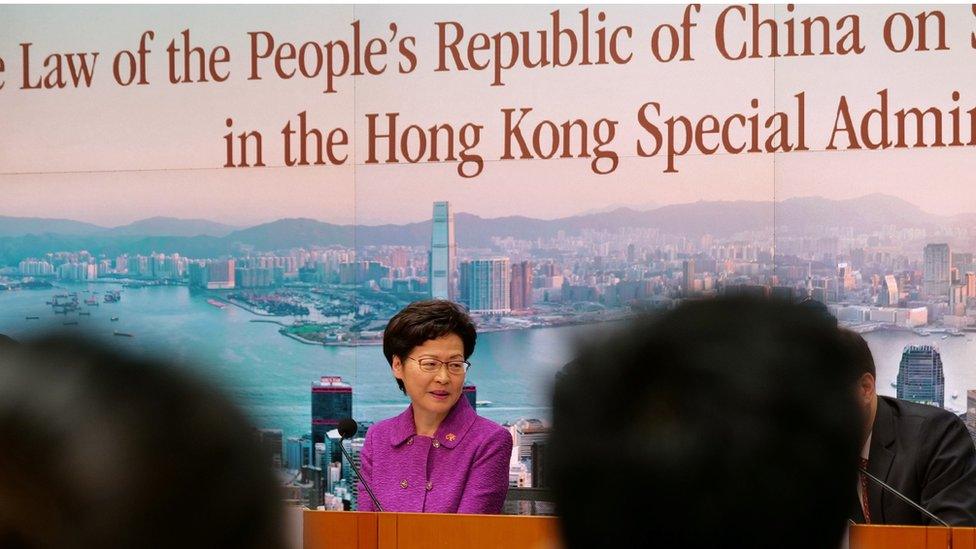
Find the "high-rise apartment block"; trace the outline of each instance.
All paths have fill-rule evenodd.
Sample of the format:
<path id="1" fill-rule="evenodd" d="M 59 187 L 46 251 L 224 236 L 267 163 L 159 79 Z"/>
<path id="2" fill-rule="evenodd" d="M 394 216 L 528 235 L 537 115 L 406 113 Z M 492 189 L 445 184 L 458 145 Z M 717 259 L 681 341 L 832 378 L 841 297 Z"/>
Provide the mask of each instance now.
<path id="1" fill-rule="evenodd" d="M 530 308 L 532 304 L 533 276 L 531 262 L 524 261 L 511 265 L 510 296 L 511 310 L 525 310 Z"/>
<path id="2" fill-rule="evenodd" d="M 477 259 L 461 263 L 461 301 L 466 304 L 472 313 L 493 314 L 506 314 L 511 311 L 510 296 L 510 266 L 508 258 Z"/>
<path id="3" fill-rule="evenodd" d="M 925 246 L 923 257 L 923 291 L 925 295 L 935 297 L 948 297 L 951 280 L 951 265 L 950 260 L 951 256 L 949 244 L 929 244 Z"/>

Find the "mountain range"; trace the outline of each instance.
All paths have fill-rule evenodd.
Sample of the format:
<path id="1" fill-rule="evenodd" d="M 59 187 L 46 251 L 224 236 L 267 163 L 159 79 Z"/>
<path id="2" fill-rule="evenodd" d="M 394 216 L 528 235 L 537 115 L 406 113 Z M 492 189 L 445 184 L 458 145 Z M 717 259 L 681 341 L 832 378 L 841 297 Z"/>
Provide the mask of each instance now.
<path id="1" fill-rule="evenodd" d="M 962 214 L 948 217 L 931 214 L 904 200 L 883 194 L 874 194 L 846 200 L 833 200 L 817 197 L 792 198 L 778 202 L 762 201 L 705 201 L 663 206 L 645 212 L 623 207 L 614 210 L 548 220 L 514 216 L 489 219 L 466 213 L 455 214 L 456 239 L 462 247 L 490 247 L 492 237 L 498 236 L 529 240 L 554 236 L 561 230 L 576 235 L 583 229 L 615 231 L 624 228 L 655 228 L 665 233 L 695 237 L 706 233 L 718 237 L 728 237 L 740 232 L 766 229 L 776 224 L 777 230 L 814 236 L 827 227 L 850 227 L 859 232 L 869 232 L 886 226 L 927 228 L 974 225 L 976 214 Z M 211 257 L 248 250 L 265 251 L 310 246 L 427 245 L 430 238 L 430 220 L 404 224 L 372 225 L 341 225 L 303 218 L 283 219 L 247 228 L 240 228 L 200 219 L 186 220 L 158 217 L 110 228 L 64 219 L 0 217 L 0 264 L 15 262 L 25 257 L 39 256 L 52 251 L 85 249 L 95 254 L 115 255 L 125 253 L 178 252 L 189 257 Z"/>
<path id="2" fill-rule="evenodd" d="M 154 217 L 141 220 L 125 225 L 109 228 L 88 223 L 64 219 L 54 219 L 0 216 L 0 237 L 13 236 L 23 236 L 31 234 L 89 235 L 110 236 L 132 235 L 145 236 L 225 236 L 240 228 L 202 219 L 183 219 L 168 217 Z"/>

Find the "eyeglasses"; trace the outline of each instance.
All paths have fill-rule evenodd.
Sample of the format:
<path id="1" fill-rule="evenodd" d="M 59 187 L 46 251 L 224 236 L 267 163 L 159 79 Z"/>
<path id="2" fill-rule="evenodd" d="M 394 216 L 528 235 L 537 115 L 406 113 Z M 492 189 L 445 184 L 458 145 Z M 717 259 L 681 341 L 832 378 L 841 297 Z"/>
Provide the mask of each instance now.
<path id="1" fill-rule="evenodd" d="M 465 373 L 471 366 L 470 362 L 455 360 L 447 362 L 432 358 L 427 357 L 419 359 L 412 357 L 406 357 L 417 362 L 421 370 L 427 373 L 435 373 L 441 370 L 442 365 L 446 365 L 448 372 L 453 375 L 460 375 Z"/>

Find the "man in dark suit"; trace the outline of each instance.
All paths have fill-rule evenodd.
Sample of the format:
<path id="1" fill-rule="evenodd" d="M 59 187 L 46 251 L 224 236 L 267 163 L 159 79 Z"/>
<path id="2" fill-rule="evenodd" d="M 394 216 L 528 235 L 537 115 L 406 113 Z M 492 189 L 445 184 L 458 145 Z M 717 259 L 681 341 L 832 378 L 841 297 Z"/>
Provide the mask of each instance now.
<path id="1" fill-rule="evenodd" d="M 861 457 L 866 470 L 949 524 L 955 526 L 976 526 L 976 448 L 963 422 L 954 414 L 940 408 L 877 395 L 875 388 L 875 365 L 866 342 L 857 333 L 842 330 L 856 357 L 859 370 L 858 397 L 863 407 L 865 424 Z M 928 525 L 934 522 L 862 474 L 857 487 L 857 501 L 852 512 L 852 519 L 859 523 L 917 525 Z"/>

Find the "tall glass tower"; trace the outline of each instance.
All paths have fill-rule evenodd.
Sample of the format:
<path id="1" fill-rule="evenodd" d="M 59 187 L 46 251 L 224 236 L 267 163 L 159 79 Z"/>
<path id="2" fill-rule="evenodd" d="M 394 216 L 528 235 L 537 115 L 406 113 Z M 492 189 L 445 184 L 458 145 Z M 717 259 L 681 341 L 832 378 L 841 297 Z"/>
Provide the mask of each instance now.
<path id="1" fill-rule="evenodd" d="M 894 276 L 889 274 L 883 278 L 881 290 L 879 294 L 878 305 L 885 306 L 897 307 L 899 302 L 899 291 L 897 281 Z"/>
<path id="2" fill-rule="evenodd" d="M 949 244 L 929 244 L 925 246 L 923 256 L 923 292 L 929 296 L 948 297 L 951 281 L 951 254 Z"/>
<path id="3" fill-rule="evenodd" d="M 337 428 L 339 421 L 352 416 L 352 386 L 343 382 L 341 377 L 335 376 L 324 376 L 318 381 L 312 383 L 311 392 L 312 443 L 323 443 L 329 430 Z"/>
<path id="4" fill-rule="evenodd" d="M 449 202 L 434 202 L 433 211 L 431 246 L 429 268 L 429 283 L 431 297 L 435 299 L 447 299 L 454 300 L 456 296 L 456 282 L 457 260 L 455 236 L 454 216 Z"/>
<path id="5" fill-rule="evenodd" d="M 944 407 L 944 377 L 943 366 L 940 353 L 933 345 L 909 345 L 904 348 L 897 378 L 897 398 L 940 407 Z"/>

